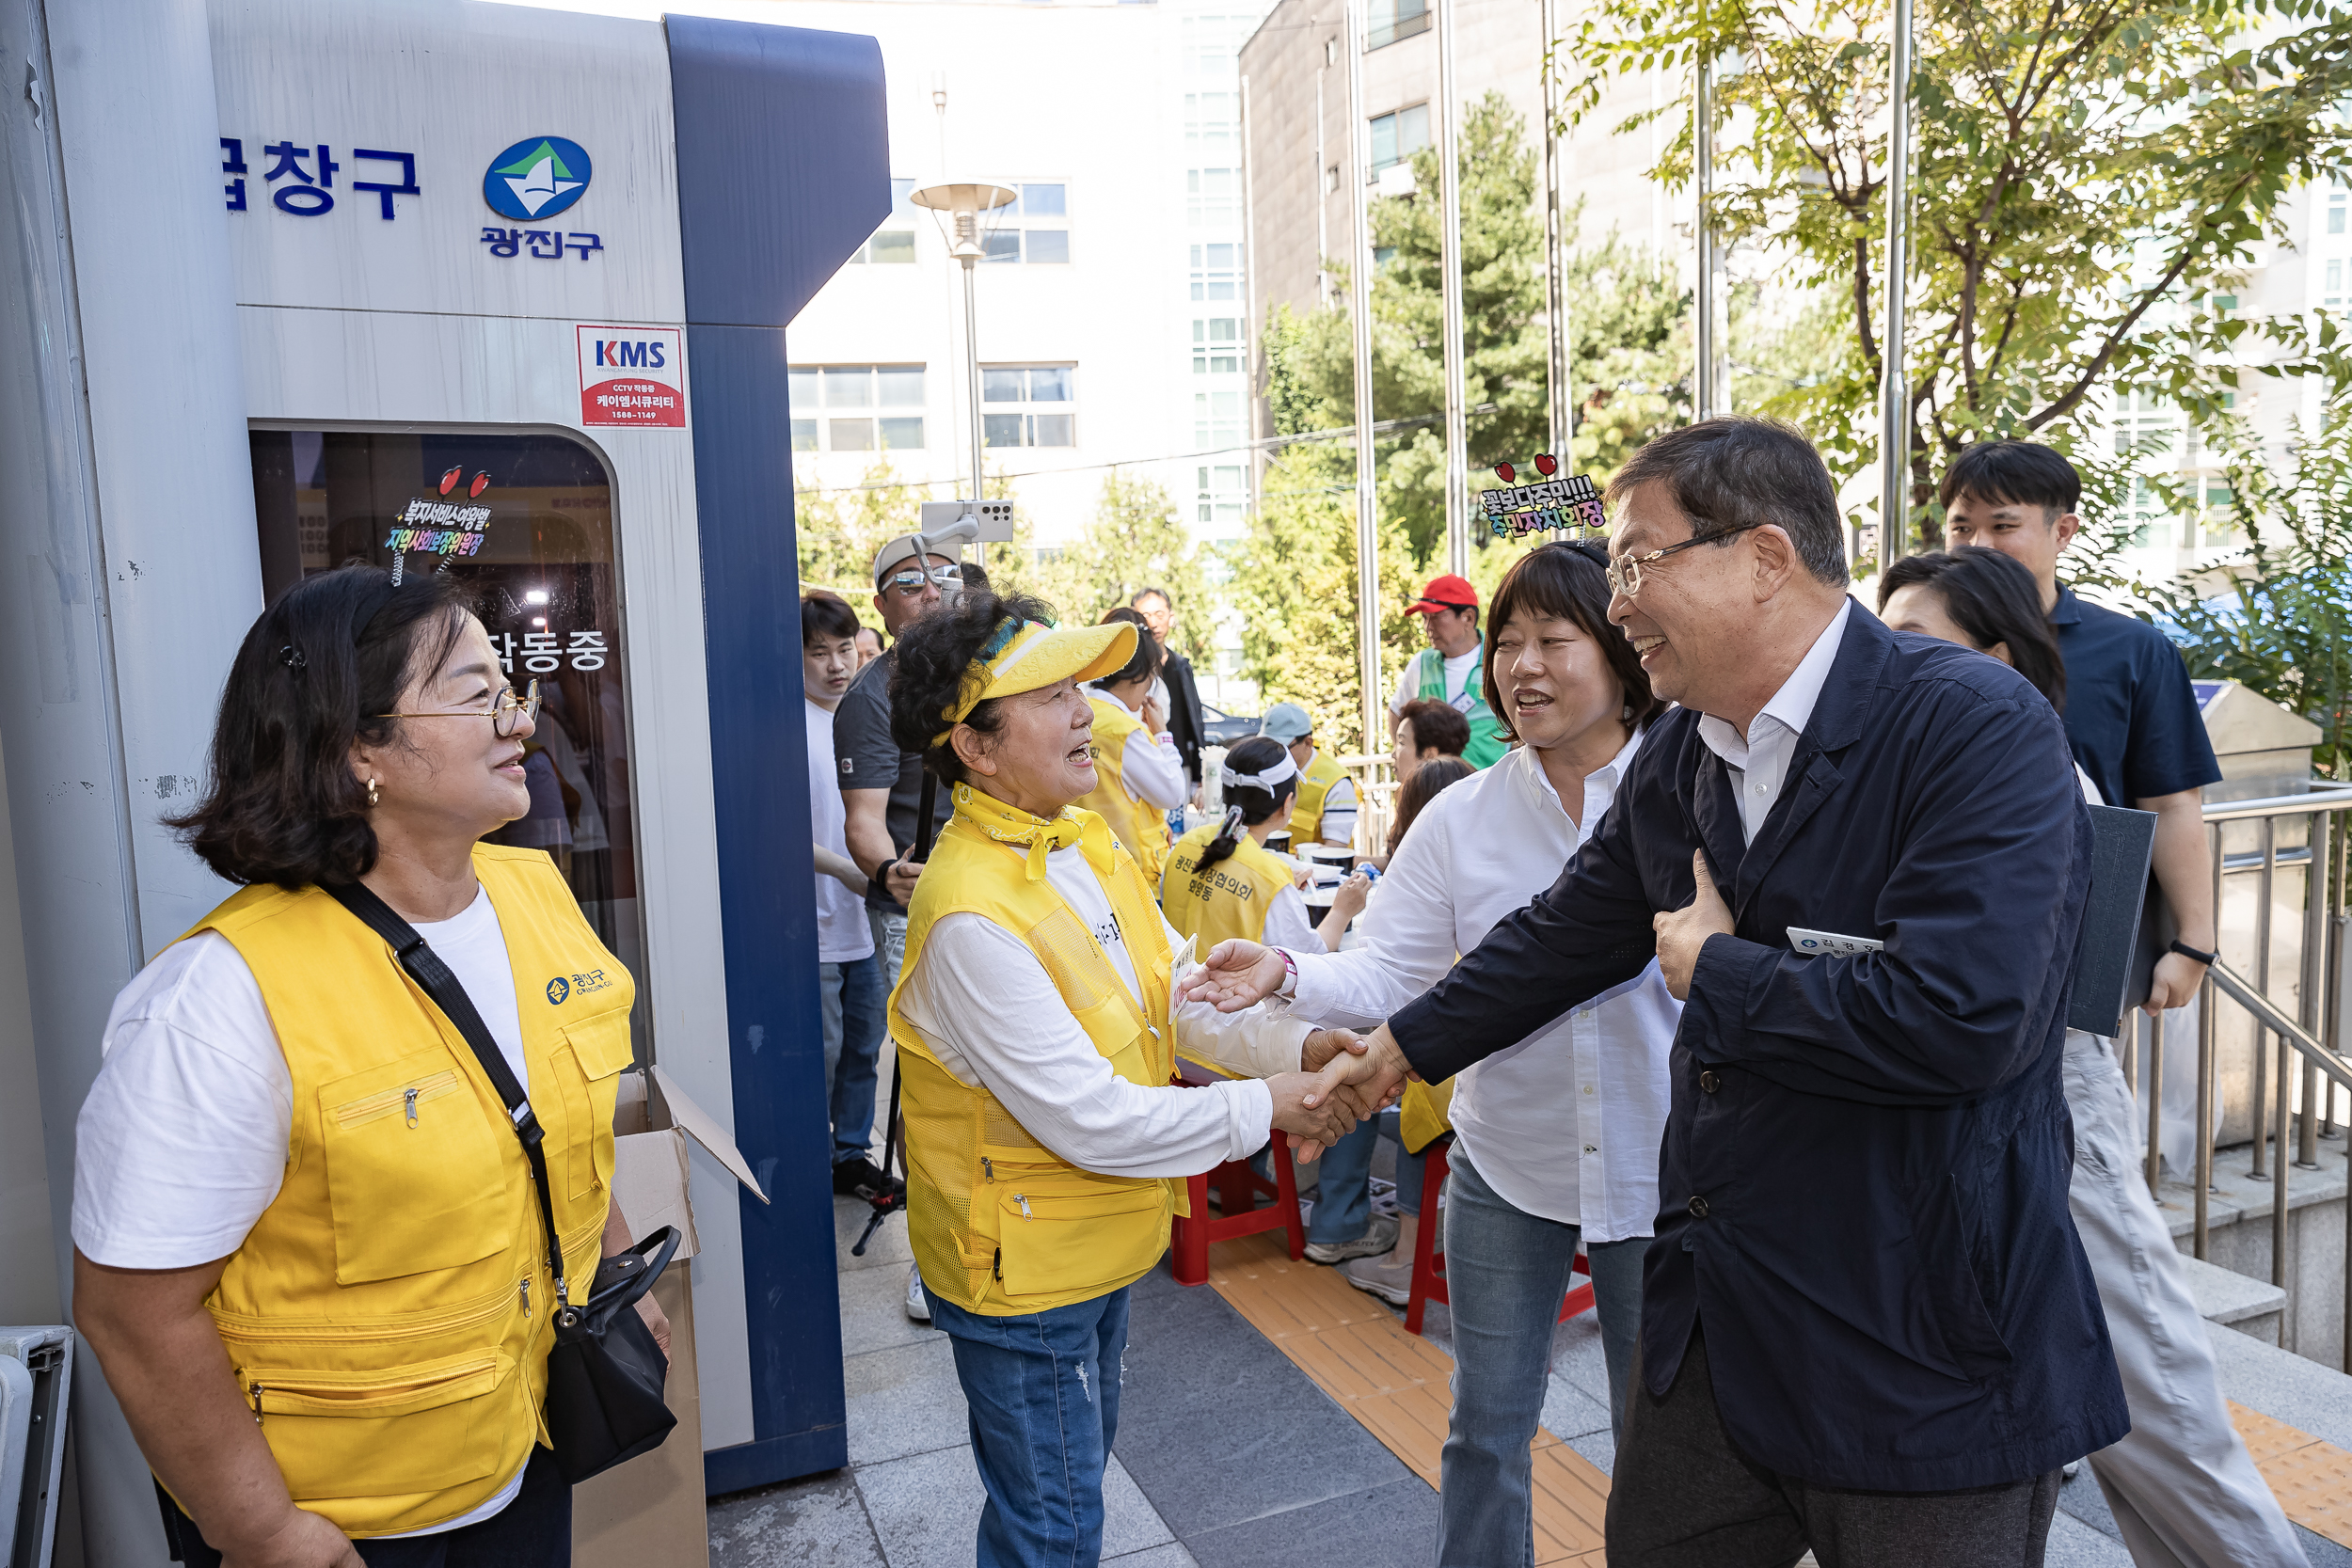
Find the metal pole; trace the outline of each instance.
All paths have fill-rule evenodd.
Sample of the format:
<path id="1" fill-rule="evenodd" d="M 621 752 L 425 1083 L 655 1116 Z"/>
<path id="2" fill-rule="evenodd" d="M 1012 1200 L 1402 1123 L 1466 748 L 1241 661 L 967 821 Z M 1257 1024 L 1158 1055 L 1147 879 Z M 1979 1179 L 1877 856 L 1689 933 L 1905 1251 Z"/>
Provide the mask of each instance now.
<path id="1" fill-rule="evenodd" d="M 1881 564 L 1910 552 L 1908 387 L 1903 350 L 1906 303 L 1908 186 L 1910 158 L 1913 35 L 1913 0 L 1895 0 L 1892 11 L 1891 111 L 1886 185 L 1887 217 L 1885 317 L 1882 341 L 1882 481 L 1880 543 Z"/>
<path id="2" fill-rule="evenodd" d="M 2321 1000 L 2322 977 L 2327 972 L 2326 868 L 2323 856 L 2328 829 L 2328 814 L 2313 812 L 2307 817 L 2305 879 L 2306 901 L 2301 968 L 2299 1020 L 2308 1032 L 2318 1037 L 2324 1028 Z M 2304 1058 L 2300 1085 L 2301 1107 L 2297 1117 L 2296 1165 L 2306 1169 L 2318 1168 L 2318 1137 L 2317 1102 L 2321 1082 L 2316 1065 Z M 2333 1083 L 2328 1086 L 2332 1101 Z"/>
<path id="3" fill-rule="evenodd" d="M 2164 1057 L 2164 1015 L 2160 1011 L 2150 1020 L 2147 1113 L 2148 1125 L 2145 1167 L 2145 1178 L 2153 1199 L 2160 1205 L 2162 1086 Z"/>
<path id="4" fill-rule="evenodd" d="M 2271 921 L 2277 861 L 2274 817 L 2261 819 L 2262 863 L 2255 917 L 2254 984 L 2268 996 L 2271 983 Z M 2265 1052 L 2265 1032 L 2259 1019 L 2254 1022 L 2252 1040 L 2252 1104 L 2256 1124 L 2250 1176 L 2261 1177 L 2269 1173 L 2270 1151 L 2262 1121 L 2268 1100 L 2267 1069 L 2269 1058 Z M 2286 1155 L 2282 1130 L 2278 1153 L 2282 1160 Z M 2217 904 L 2217 937 L 2219 909 Z"/>
<path id="5" fill-rule="evenodd" d="M 1545 190 L 1549 450 L 1568 463 L 1574 432 L 1574 399 L 1571 371 L 1572 337 L 1565 289 L 1565 232 L 1560 191 L 1558 137 L 1558 83 L 1549 55 L 1559 40 L 1557 0 L 1542 0 L 1542 23 L 1547 59 L 1543 76 L 1543 174 Z"/>
<path id="6" fill-rule="evenodd" d="M 1352 205 L 1355 230 L 1351 274 L 1357 484 L 1358 637 L 1361 750 L 1375 752 L 1381 730 L 1380 604 L 1377 562 L 1377 513 L 1371 307 L 1374 260 L 1369 208 L 1370 152 L 1369 125 L 1364 114 L 1363 31 L 1369 21 L 1359 12 L 1370 0 L 1348 0 L 1345 6 L 1350 130 Z"/>
<path id="7" fill-rule="evenodd" d="M 1454 0 L 1438 0 L 1436 24 L 1439 83 L 1439 121 L 1437 149 L 1441 192 L 1440 251 L 1445 388 L 1445 520 L 1449 571 L 1464 575 L 1469 571 L 1466 362 L 1466 349 L 1462 294 L 1460 171 L 1461 162 L 1457 141 L 1454 62 Z M 1365 752 L 1377 750 L 1367 738 Z"/>
<path id="8" fill-rule="evenodd" d="M 1712 189 L 1713 69 L 1711 54 L 1704 40 L 1706 0 L 1700 0 L 1702 40 L 1695 73 L 1693 125 L 1695 205 L 1696 284 L 1694 299 L 1694 348 L 1693 390 L 1696 418 L 1712 419 L 1720 410 L 1715 342 L 1715 260 L 1710 217 Z"/>
<path id="9" fill-rule="evenodd" d="M 2199 1058 L 2197 1075 L 2198 1108 L 2196 1127 L 2197 1145 L 2193 1161 L 2194 1208 L 2193 1256 L 2201 1260 L 2208 1259 L 2210 1247 L 2210 1199 L 2213 1190 L 2215 1129 L 2214 1124 L 2213 1088 L 2217 1069 L 2217 1020 L 2215 1012 L 2219 994 L 2208 973 L 2201 983 L 2198 1039 Z M 2220 825 L 2206 828 L 2212 870 L 2212 907 L 2216 912 L 2216 942 L 2218 938 L 2223 867 Z"/>
<path id="10" fill-rule="evenodd" d="M 976 258 L 961 258 L 967 347 L 971 422 L 970 426 L 973 486 L 971 499 L 984 499 L 982 483 L 983 424 L 981 407 L 981 381 L 977 356 L 975 282 Z"/>

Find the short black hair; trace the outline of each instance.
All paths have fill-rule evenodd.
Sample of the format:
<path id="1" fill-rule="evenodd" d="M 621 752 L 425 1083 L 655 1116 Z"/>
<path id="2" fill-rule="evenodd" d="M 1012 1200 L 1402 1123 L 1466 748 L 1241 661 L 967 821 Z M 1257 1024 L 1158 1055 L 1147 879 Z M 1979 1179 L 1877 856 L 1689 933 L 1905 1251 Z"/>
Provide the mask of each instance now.
<path id="1" fill-rule="evenodd" d="M 802 599 L 802 629 L 803 648 L 830 640 L 854 639 L 860 627 L 855 612 L 843 598 L 826 590 L 812 590 Z"/>
<path id="2" fill-rule="evenodd" d="M 1828 470 L 1811 442 L 1790 424 L 1754 416 L 1724 416 L 1665 432 L 1639 449 L 1610 483 L 1607 499 L 1617 503 L 1645 483 L 1662 482 L 1677 507 L 1691 520 L 1693 540 L 1719 540 L 1760 525 L 1775 525 L 1788 534 L 1811 575 L 1825 584 L 1843 586 L 1850 580 L 1843 518 Z"/>
<path id="3" fill-rule="evenodd" d="M 289 889 L 351 883 L 374 867 L 379 847 L 368 816 L 367 791 L 350 763 L 354 742 L 383 745 L 396 736 L 403 721 L 389 718 L 414 676 L 446 661 L 471 618 L 459 579 L 438 572 L 417 572 L 396 585 L 385 568 L 353 563 L 305 578 L 288 590 L 253 623 L 231 664 L 215 720 L 208 790 L 193 811 L 165 821 L 219 877 L 242 884 L 272 882 Z"/>
<path id="4" fill-rule="evenodd" d="M 1906 586 L 1923 586 L 1937 594 L 1953 623 L 1982 651 L 2006 643 L 2012 666 L 2061 713 L 2065 707 L 2066 681 L 2062 653 L 2042 609 L 2039 584 L 2030 569 L 2010 556 L 1989 548 L 1969 546 L 1947 552 L 1931 552 L 1900 558 L 1888 566 L 1880 582 L 1877 604 L 1882 612 L 1894 593 Z"/>
<path id="5" fill-rule="evenodd" d="M 1484 650 L 1484 689 L 1488 708 L 1508 737 L 1517 738 L 1505 716 L 1510 712 L 1495 673 L 1496 644 L 1509 620 L 1520 614 L 1568 619 L 1597 642 L 1623 690 L 1629 726 L 1640 728 L 1664 710 L 1667 705 L 1653 692 L 1638 653 L 1628 637 L 1608 620 L 1611 592 L 1606 579 L 1606 551 L 1594 542 L 1554 542 L 1536 546 L 1509 568 L 1494 594 L 1490 625 Z"/>
<path id="6" fill-rule="evenodd" d="M 2082 488 L 2079 473 L 2065 457 L 2048 446 L 2018 439 L 1978 443 L 1965 448 L 1948 465 L 1939 488 L 1939 500 L 1947 510 L 1963 492 L 1988 504 L 2036 505 L 2057 515 L 2078 510 Z"/>
<path id="7" fill-rule="evenodd" d="M 1441 756 L 1461 756 L 1471 739 L 1468 720 L 1449 704 L 1433 698 L 1418 698 L 1406 704 L 1396 716 L 1398 723 L 1409 726 L 1414 752 L 1435 749 Z"/>
<path id="8" fill-rule="evenodd" d="M 1136 632 L 1136 647 L 1128 662 L 1120 669 L 1099 677 L 1101 684 L 1121 684 L 1157 673 L 1163 662 L 1163 651 L 1141 613 L 1132 608 L 1119 607 L 1104 612 L 1101 624 L 1125 624 L 1133 626 Z"/>
<path id="9" fill-rule="evenodd" d="M 904 627 L 897 641 L 889 694 L 892 736 L 902 752 L 918 753 L 932 773 L 949 785 L 967 780 L 967 770 L 952 747 L 941 742 L 942 733 L 950 729 L 945 714 L 956 705 L 972 664 L 1008 618 L 1053 626 L 1057 618 L 1051 605 L 1027 594 L 1000 595 L 986 589 L 964 593 Z M 1001 698 L 980 701 L 961 721 L 985 736 L 994 736 L 1002 731 Z"/>
<path id="10" fill-rule="evenodd" d="M 989 592 L 992 585 L 984 569 L 975 562 L 961 562 L 959 565 L 959 572 L 962 578 L 965 592 Z"/>

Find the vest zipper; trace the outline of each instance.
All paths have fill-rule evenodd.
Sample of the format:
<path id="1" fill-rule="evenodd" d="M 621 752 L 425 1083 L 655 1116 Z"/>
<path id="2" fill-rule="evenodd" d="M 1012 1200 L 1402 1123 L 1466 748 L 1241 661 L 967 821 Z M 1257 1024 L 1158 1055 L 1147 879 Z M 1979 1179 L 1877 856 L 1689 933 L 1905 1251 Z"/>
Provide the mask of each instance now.
<path id="1" fill-rule="evenodd" d="M 257 1426 L 262 1425 L 262 1397 L 263 1390 L 263 1386 L 257 1382 L 249 1385 L 249 1391 Z"/>
<path id="2" fill-rule="evenodd" d="M 407 1126 L 412 1129 L 418 1126 L 417 1103 L 419 1092 L 418 1087 L 412 1086 L 405 1089 L 404 1100 L 405 1113 Z"/>
<path id="3" fill-rule="evenodd" d="M 521 1310 L 527 1318 L 531 1313 L 530 1296 L 530 1279 L 526 1276 L 519 1281 Z"/>
<path id="4" fill-rule="evenodd" d="M 987 1181 L 993 1182 L 993 1165 L 989 1157 L 983 1156 L 980 1162 L 983 1167 L 984 1178 Z"/>
<path id="5" fill-rule="evenodd" d="M 1013 1199 L 1019 1207 L 1025 1220 L 1033 1220 L 1034 1216 L 1028 1201 L 1024 1195 L 1016 1194 Z"/>

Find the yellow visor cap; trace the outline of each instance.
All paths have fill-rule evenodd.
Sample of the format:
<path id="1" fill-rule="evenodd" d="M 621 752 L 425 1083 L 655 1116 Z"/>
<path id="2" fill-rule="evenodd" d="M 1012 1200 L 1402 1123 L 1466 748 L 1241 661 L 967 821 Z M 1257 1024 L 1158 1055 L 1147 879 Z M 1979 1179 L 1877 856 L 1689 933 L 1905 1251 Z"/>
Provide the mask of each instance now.
<path id="1" fill-rule="evenodd" d="M 1049 627 L 1039 622 L 1013 623 L 1009 619 L 968 668 L 957 704 L 944 713 L 950 730 L 983 701 L 1040 689 L 1073 676 L 1082 681 L 1096 680 L 1123 667 L 1133 657 L 1138 631 L 1132 623 L 1121 622 L 1075 627 Z"/>

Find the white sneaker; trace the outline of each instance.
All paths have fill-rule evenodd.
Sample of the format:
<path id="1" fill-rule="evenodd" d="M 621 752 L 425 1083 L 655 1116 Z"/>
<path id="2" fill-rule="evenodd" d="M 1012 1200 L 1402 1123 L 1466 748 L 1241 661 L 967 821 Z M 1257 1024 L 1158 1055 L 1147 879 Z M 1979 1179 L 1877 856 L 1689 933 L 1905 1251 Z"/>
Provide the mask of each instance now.
<path id="1" fill-rule="evenodd" d="M 1309 1244 L 1305 1250 L 1306 1259 L 1328 1266 L 1387 1253 L 1395 1247 L 1400 1225 L 1394 1217 L 1374 1216 L 1363 1235 L 1350 1242 Z"/>
<path id="2" fill-rule="evenodd" d="M 911 1264 L 907 1283 L 904 1309 L 909 1320 L 920 1323 L 930 1323 L 932 1316 L 917 1266 Z"/>
<path id="3" fill-rule="evenodd" d="M 1343 1265 L 1340 1272 L 1349 1284 L 1399 1307 L 1409 1305 L 1413 1259 L 1399 1249 L 1384 1256 L 1359 1258 Z"/>

